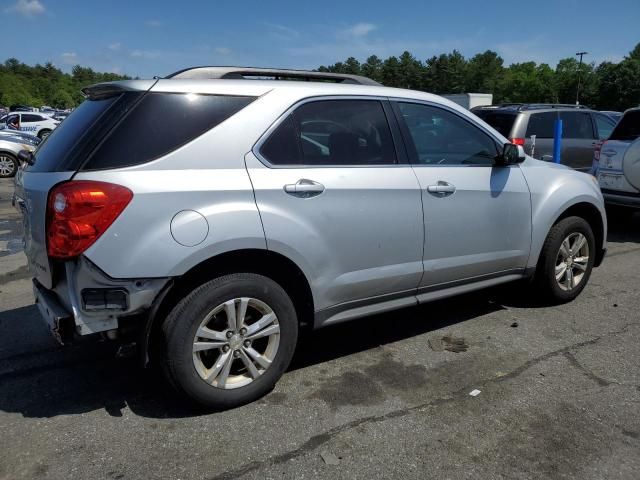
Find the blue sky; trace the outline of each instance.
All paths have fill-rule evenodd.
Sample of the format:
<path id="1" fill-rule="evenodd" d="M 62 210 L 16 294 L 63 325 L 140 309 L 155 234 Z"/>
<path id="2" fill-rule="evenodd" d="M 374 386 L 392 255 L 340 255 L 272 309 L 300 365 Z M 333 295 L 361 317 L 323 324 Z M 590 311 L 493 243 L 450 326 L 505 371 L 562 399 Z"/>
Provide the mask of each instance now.
<path id="1" fill-rule="evenodd" d="M 30 64 L 50 61 L 67 72 L 74 64 L 141 77 L 160 76 L 191 65 L 238 65 L 312 68 L 354 56 L 362 61 L 372 53 L 384 58 L 408 50 L 420 59 L 457 49 L 467 56 L 489 49 L 495 50 L 509 63 L 531 60 L 552 64 L 581 50 L 590 52 L 585 61 L 620 61 L 640 40 L 640 0 L 616 0 L 607 2 L 588 0 L 537 0 L 530 2 L 475 0 L 439 1 L 397 0 L 393 1 L 273 0 L 147 1 L 140 0 L 95 2 L 91 0 L 0 0 L 0 18 L 4 40 L 0 45 L 0 62 L 12 56 Z"/>

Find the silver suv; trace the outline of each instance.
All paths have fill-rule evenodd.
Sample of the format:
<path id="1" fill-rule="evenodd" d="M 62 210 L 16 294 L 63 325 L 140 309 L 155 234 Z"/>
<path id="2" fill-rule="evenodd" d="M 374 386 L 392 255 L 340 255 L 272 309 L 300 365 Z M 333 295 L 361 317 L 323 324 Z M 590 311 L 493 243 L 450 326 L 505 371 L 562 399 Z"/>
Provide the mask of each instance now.
<path id="1" fill-rule="evenodd" d="M 36 302 L 56 337 L 65 343 L 73 336 L 99 333 L 108 338 L 135 338 L 145 359 L 160 362 L 171 383 L 189 398 L 214 408 L 228 408 L 256 399 L 271 389 L 290 363 L 300 332 L 507 282 L 531 278 L 538 293 L 555 302 L 571 301 L 584 289 L 593 268 L 603 260 L 607 225 L 602 196 L 594 178 L 564 167 L 534 160 L 484 122 L 452 102 L 427 93 L 382 87 L 367 78 L 311 72 L 201 67 L 182 71 L 163 79 L 99 84 L 84 89 L 87 99 L 43 143 L 16 179 L 16 203 L 24 214 L 25 248 L 33 274 Z"/>

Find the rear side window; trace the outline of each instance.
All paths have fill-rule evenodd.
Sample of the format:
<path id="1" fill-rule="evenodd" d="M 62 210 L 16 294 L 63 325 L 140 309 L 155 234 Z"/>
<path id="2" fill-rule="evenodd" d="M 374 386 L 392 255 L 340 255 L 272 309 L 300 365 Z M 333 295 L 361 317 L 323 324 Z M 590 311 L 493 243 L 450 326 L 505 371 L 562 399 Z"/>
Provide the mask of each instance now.
<path id="1" fill-rule="evenodd" d="M 109 169 L 142 164 L 158 158 L 182 146 L 216 126 L 239 111 L 253 101 L 256 97 L 160 93 L 150 93 L 145 95 L 135 108 L 118 123 L 110 134 L 98 147 L 87 163 L 83 166 L 83 170 Z M 65 125 L 67 120 L 60 125 Z"/>
<path id="2" fill-rule="evenodd" d="M 480 110 L 473 112 L 479 117 L 504 136 L 510 139 L 511 135 L 511 131 L 515 121 L 517 114 L 513 113 L 507 113 L 487 111 Z"/>
<path id="3" fill-rule="evenodd" d="M 86 100 L 62 123 L 47 137 L 46 141 L 42 142 L 35 152 L 34 165 L 27 167 L 28 171 L 41 172 L 75 170 L 79 164 L 80 152 L 87 152 L 90 141 L 91 134 L 98 134 L 102 135 L 105 129 L 110 127 L 102 120 L 110 115 L 106 113 L 116 110 L 118 106 L 122 109 L 133 103 L 139 94 L 121 94 L 104 99 L 96 100 Z"/>
<path id="4" fill-rule="evenodd" d="M 373 165 L 392 164 L 396 163 L 395 149 L 386 116 L 381 102 L 376 100 L 329 100 L 306 103 L 299 107 L 283 121 L 262 146 L 260 152 L 273 165 L 306 165 L 310 166 Z"/>
<path id="5" fill-rule="evenodd" d="M 640 138 L 640 110 L 633 110 L 635 111 L 630 111 L 624 114 L 622 118 L 614 129 L 609 139 L 611 140 L 632 141 Z"/>
<path id="6" fill-rule="evenodd" d="M 594 114 L 594 118 L 596 122 L 596 125 L 598 133 L 598 139 L 601 140 L 607 139 L 611 134 L 615 125 L 615 122 L 605 115 L 599 114 Z"/>
<path id="7" fill-rule="evenodd" d="M 42 116 L 30 114 L 22 114 L 21 119 L 22 122 L 38 122 L 43 120 Z"/>

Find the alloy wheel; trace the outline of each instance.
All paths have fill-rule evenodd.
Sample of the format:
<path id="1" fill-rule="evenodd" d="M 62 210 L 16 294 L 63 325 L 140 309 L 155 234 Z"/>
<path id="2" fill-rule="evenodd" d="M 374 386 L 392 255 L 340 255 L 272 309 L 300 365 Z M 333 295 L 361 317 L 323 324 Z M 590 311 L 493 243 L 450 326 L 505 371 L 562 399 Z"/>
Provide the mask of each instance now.
<path id="1" fill-rule="evenodd" d="M 242 297 L 226 301 L 213 309 L 203 320 L 197 330 L 193 342 L 193 361 L 196 371 L 204 381 L 217 388 L 226 389 L 240 388 L 249 384 L 258 378 L 269 368 L 276 356 L 280 341 L 280 326 L 276 314 L 267 304 L 255 298 Z"/>
<path id="2" fill-rule="evenodd" d="M 589 261 L 589 247 L 586 237 L 581 233 L 575 232 L 568 235 L 562 242 L 556 259 L 555 270 L 555 277 L 559 287 L 565 291 L 570 291 L 577 287 L 582 281 L 586 272 Z"/>
<path id="3" fill-rule="evenodd" d="M 15 163 L 12 158 L 5 155 L 0 155 L 0 176 L 4 177 L 8 177 L 12 176 L 15 172 L 16 167 Z"/>

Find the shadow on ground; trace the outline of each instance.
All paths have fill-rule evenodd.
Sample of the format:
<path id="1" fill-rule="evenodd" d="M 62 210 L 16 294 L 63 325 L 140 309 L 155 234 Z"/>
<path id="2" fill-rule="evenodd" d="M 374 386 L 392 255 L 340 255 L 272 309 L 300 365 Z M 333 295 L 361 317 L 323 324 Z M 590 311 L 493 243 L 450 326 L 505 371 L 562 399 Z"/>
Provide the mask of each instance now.
<path id="1" fill-rule="evenodd" d="M 113 416 L 122 416 L 121 410 L 126 406 L 137 415 L 154 418 L 177 418 L 200 415 L 206 413 L 185 405 L 183 401 L 172 394 L 157 369 L 141 370 L 136 359 L 115 359 L 115 345 L 110 342 L 86 342 L 69 347 L 58 347 L 50 343 L 36 342 L 39 346 L 31 351 L 13 351 L 6 345 L 16 341 L 27 342 L 27 338 L 16 339 L 14 335 L 2 335 L 0 342 L 0 411 L 19 413 L 27 417 L 52 417 L 60 415 L 77 414 L 103 409 Z M 289 370 L 308 367 L 466 321 L 505 308 L 495 299 L 500 297 L 501 289 L 438 302 L 354 321 L 327 328 L 308 334 L 302 340 Z M 39 321 L 35 305 L 0 313 L 0 329 L 8 323 L 21 322 L 20 327 L 31 331 Z"/>
<path id="2" fill-rule="evenodd" d="M 172 394 L 157 370 L 142 370 L 135 359 L 114 359 L 115 345 L 109 342 L 89 342 L 71 347 L 59 348 L 45 338 L 35 305 L 0 313 L 0 411 L 19 413 L 28 417 L 52 417 L 65 414 L 79 414 L 104 408 L 112 416 L 120 416 L 125 406 L 138 415 L 154 418 L 175 418 L 195 416 L 205 413 L 185 405 L 183 401 Z M 306 335 L 302 340 L 289 370 L 294 370 L 320 364 L 345 356 L 453 325 L 509 307 L 522 307 L 533 308 L 546 306 L 531 300 L 528 286 L 519 283 L 385 314 L 366 318 L 326 328 Z M 613 221 L 610 225 L 609 241 L 640 243 L 640 213 L 623 222 Z"/>

